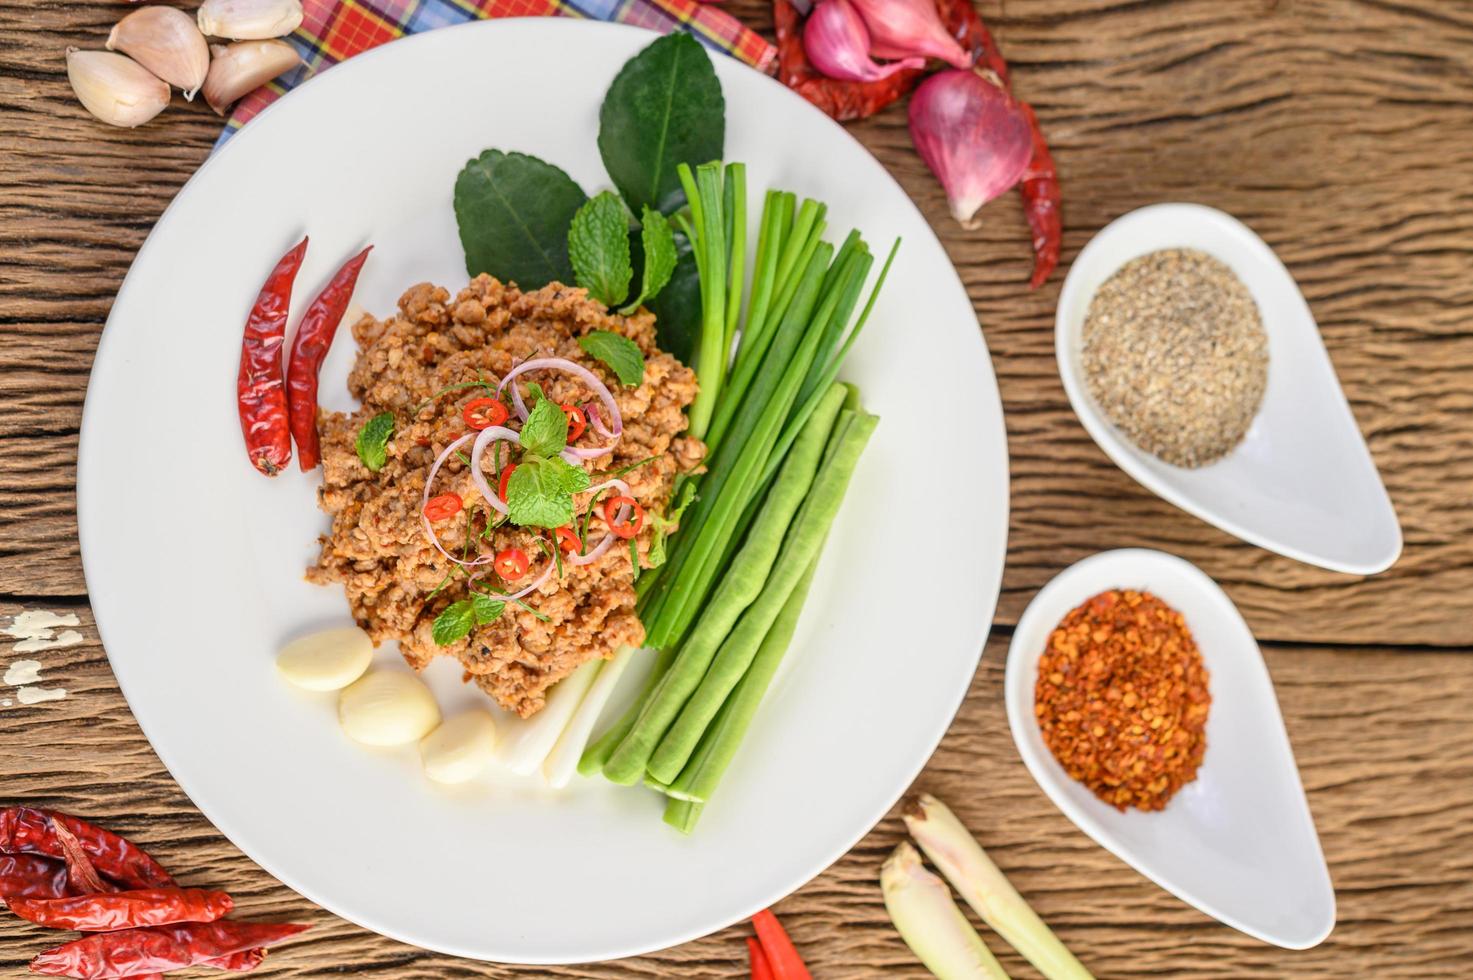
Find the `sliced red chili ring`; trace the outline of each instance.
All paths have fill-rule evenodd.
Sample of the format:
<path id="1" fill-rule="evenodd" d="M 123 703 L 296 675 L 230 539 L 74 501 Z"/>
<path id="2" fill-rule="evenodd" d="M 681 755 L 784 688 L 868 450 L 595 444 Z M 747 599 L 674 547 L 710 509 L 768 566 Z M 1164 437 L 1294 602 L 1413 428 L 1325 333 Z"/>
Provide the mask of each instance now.
<path id="1" fill-rule="evenodd" d="M 496 399 L 488 397 L 478 397 L 466 404 L 462 412 L 463 418 L 468 427 L 474 430 L 481 430 L 502 424 L 509 418 L 509 411 L 503 403 Z"/>
<path id="2" fill-rule="evenodd" d="M 617 496 L 609 499 L 603 504 L 603 515 L 611 533 L 622 539 L 628 539 L 634 537 L 642 527 L 645 519 L 645 511 L 631 496 Z M 622 506 L 631 507 L 631 514 L 627 521 L 622 522 L 618 521 L 618 513 Z"/>
<path id="3" fill-rule="evenodd" d="M 507 501 L 507 496 L 509 480 L 517 465 L 509 463 L 502 471 L 499 481 L 498 488 L 498 495 L 503 502 Z"/>
<path id="4" fill-rule="evenodd" d="M 432 522 L 439 522 L 448 519 L 456 514 L 462 509 L 463 503 L 459 495 L 452 493 L 446 493 L 429 499 L 424 505 L 424 515 Z"/>
<path id="5" fill-rule="evenodd" d="M 522 550 L 515 548 L 508 548 L 496 554 L 493 561 L 493 568 L 500 577 L 508 581 L 513 581 L 525 576 L 530 564 L 528 557 Z"/>
<path id="6" fill-rule="evenodd" d="M 568 426 L 567 441 L 571 443 L 576 440 L 586 431 L 588 423 L 584 412 L 580 407 L 565 403 L 559 406 L 567 418 Z"/>
<path id="7" fill-rule="evenodd" d="M 576 553 L 581 550 L 581 541 L 572 525 L 565 525 L 555 529 L 556 537 L 560 548 L 566 553 Z"/>

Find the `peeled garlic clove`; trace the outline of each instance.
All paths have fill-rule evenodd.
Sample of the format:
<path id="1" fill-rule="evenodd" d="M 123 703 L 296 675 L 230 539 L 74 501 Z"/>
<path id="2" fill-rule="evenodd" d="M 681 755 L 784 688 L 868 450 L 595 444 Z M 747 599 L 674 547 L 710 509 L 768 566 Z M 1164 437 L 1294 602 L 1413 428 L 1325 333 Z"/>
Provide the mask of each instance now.
<path id="1" fill-rule="evenodd" d="M 303 7 L 300 0 L 206 0 L 197 11 L 198 28 L 206 35 L 237 40 L 255 40 L 277 38 L 290 33 L 300 25 L 303 19 Z"/>
<path id="2" fill-rule="evenodd" d="M 162 80 L 180 89 L 187 100 L 191 100 L 205 80 L 210 60 L 207 42 L 190 16 L 177 8 L 165 6 L 148 6 L 130 13 L 115 25 L 106 43 L 107 49 L 119 51 L 129 56 Z"/>
<path id="3" fill-rule="evenodd" d="M 77 96 L 86 109 L 103 122 L 119 127 L 136 127 L 154 118 L 168 103 L 170 96 L 169 86 L 136 62 L 120 54 L 104 51 L 84 51 L 68 47 L 66 54 L 68 78 Z"/>
<path id="4" fill-rule="evenodd" d="M 368 667 L 372 658 L 372 641 L 361 628 L 354 626 L 321 631 L 297 638 L 283 648 L 276 661 L 277 667 L 283 677 L 296 686 L 313 691 L 335 691 L 346 687 L 361 677 Z"/>
<path id="5" fill-rule="evenodd" d="M 418 741 L 435 728 L 440 720 L 440 712 L 431 692 L 416 676 L 401 670 L 384 669 L 370 672 L 344 690 L 339 698 L 339 721 L 346 734 L 362 744 L 374 746 L 396 746 Z"/>
<path id="6" fill-rule="evenodd" d="M 482 709 L 473 709 L 446 720 L 420 743 L 421 757 L 426 774 L 435 781 L 450 784 L 465 782 L 480 774 L 488 767 L 494 755 L 496 735 L 494 718 Z"/>
<path id="7" fill-rule="evenodd" d="M 301 60 L 295 49 L 285 42 L 274 40 L 256 40 L 235 43 L 227 46 L 211 46 L 213 57 L 203 87 L 203 93 L 206 103 L 219 114 L 223 115 L 235 101 L 265 83 L 300 64 Z"/>

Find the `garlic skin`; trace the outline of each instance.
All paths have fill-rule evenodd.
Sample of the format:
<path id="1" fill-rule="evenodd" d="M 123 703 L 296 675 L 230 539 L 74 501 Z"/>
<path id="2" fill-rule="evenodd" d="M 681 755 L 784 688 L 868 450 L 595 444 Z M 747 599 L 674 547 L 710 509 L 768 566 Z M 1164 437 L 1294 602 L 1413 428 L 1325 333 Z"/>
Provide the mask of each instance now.
<path id="1" fill-rule="evenodd" d="M 107 49 L 128 55 L 159 78 L 181 90 L 186 100 L 191 100 L 204 82 L 209 66 L 210 57 L 207 42 L 190 16 L 177 8 L 165 6 L 150 6 L 136 10 L 125 17 L 114 26 L 105 45 Z"/>
<path id="2" fill-rule="evenodd" d="M 952 215 L 964 228 L 975 229 L 981 222 L 974 217 L 981 206 L 1014 186 L 1022 176 L 1032 156 L 1032 138 L 1029 124 L 1021 106 L 997 81 L 996 76 L 984 70 L 947 70 L 929 76 L 913 93 L 909 108 L 909 127 L 916 150 L 945 188 Z"/>
<path id="3" fill-rule="evenodd" d="M 917 55 L 884 65 L 876 64 L 870 57 L 870 37 L 863 21 L 848 0 L 821 0 L 804 23 L 802 37 L 805 52 L 815 68 L 827 77 L 843 80 L 865 82 L 883 79 L 903 69 L 919 69 L 925 67 L 925 59 Z"/>
<path id="4" fill-rule="evenodd" d="M 213 110 L 222 115 L 241 97 L 300 64 L 301 58 L 290 44 L 277 40 L 255 40 L 239 42 L 225 46 L 210 46 L 213 57 L 203 88 L 204 99 Z"/>
<path id="5" fill-rule="evenodd" d="M 207 36 L 227 38 L 233 40 L 260 40 L 277 38 L 289 34 L 301 24 L 304 14 L 301 0 L 206 0 L 197 11 L 198 29 Z"/>
<path id="6" fill-rule="evenodd" d="M 171 96 L 168 84 L 131 59 L 121 54 L 105 51 L 83 51 L 71 46 L 66 52 L 67 73 L 74 92 L 85 108 L 99 120 L 114 126 L 132 128 L 149 121 L 166 107 Z"/>

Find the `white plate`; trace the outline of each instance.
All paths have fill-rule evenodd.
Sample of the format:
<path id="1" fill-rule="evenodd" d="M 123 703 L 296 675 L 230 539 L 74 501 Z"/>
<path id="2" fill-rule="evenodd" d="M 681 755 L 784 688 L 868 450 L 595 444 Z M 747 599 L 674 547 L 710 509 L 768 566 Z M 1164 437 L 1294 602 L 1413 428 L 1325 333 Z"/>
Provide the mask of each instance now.
<path id="1" fill-rule="evenodd" d="M 1287 269 L 1264 241 L 1245 225 L 1221 211 L 1194 204 L 1158 204 L 1136 210 L 1114 221 L 1093 238 L 1072 265 L 1059 299 L 1056 318 L 1056 353 L 1062 380 L 1074 410 L 1097 444 L 1131 477 L 1169 502 L 1243 540 L 1304 562 L 1347 573 L 1373 574 L 1389 567 L 1399 555 L 1403 541 L 1396 515 L 1342 391 L 1311 312 Z M 1173 466 L 1136 447 L 1108 421 L 1089 393 L 1081 369 L 1082 329 L 1090 301 L 1101 284 L 1130 259 L 1163 248 L 1190 248 L 1207 252 L 1230 266 L 1251 292 L 1259 308 L 1269 343 L 1268 383 L 1261 408 L 1241 444 L 1218 462 L 1195 470 Z"/>
<path id="2" fill-rule="evenodd" d="M 1015 630 L 1006 665 L 1005 696 L 1012 736 L 1031 774 L 1056 805 L 1094 840 L 1170 892 L 1225 923 L 1268 942 L 1294 949 L 1313 947 L 1329 935 L 1335 920 L 1334 892 L 1266 666 L 1246 622 L 1222 590 L 1194 565 L 1159 551 L 1129 549 L 1095 554 L 1060 573 L 1033 599 Z M 1161 812 L 1117 811 L 1067 774 L 1043 742 L 1033 711 L 1038 659 L 1051 632 L 1069 611 L 1094 595 L 1116 587 L 1149 591 L 1183 614 L 1209 671 L 1210 706 L 1205 757 L 1196 780 L 1182 788 Z"/>
<path id="3" fill-rule="evenodd" d="M 792 652 L 741 754 L 690 840 L 664 826 L 655 794 L 582 780 L 563 796 L 518 780 L 451 794 L 426 783 L 413 750 L 374 753 L 345 741 L 331 699 L 293 693 L 276 677 L 272 659 L 283 640 L 307 628 L 348 620 L 342 592 L 303 583 L 324 519 L 314 506 L 315 476 L 260 477 L 246 464 L 233 399 L 242 320 L 273 261 L 306 230 L 312 238 L 296 307 L 363 241 L 375 243 L 356 302 L 383 315 L 406 286 L 426 279 L 457 289 L 466 279 L 450 203 L 454 178 L 465 161 L 489 146 L 534 153 L 563 167 L 590 193 L 608 184 L 595 147 L 598 105 L 618 68 L 655 36 L 633 28 L 541 17 L 493 21 L 421 34 L 361 55 L 304 85 L 243 130 L 181 192 L 143 247 L 111 312 L 87 395 L 80 456 L 79 511 L 85 569 L 101 634 L 130 706 L 164 762 L 198 807 L 236 844 L 284 882 L 342 916 L 407 942 L 469 957 L 537 963 L 592 961 L 658 949 L 720 929 L 779 899 L 836 860 L 888 810 L 931 754 L 970 684 L 998 592 L 1007 523 L 1006 447 L 998 391 L 972 308 L 944 252 L 906 195 L 854 139 L 777 83 L 725 57 L 714 57 L 726 94 L 728 159 L 747 161 L 755 200 L 771 185 L 824 199 L 834 237 L 855 225 L 879 248 L 905 237 L 888 286 L 846 369 L 882 420 L 837 523 Z M 345 329 L 323 376 L 324 401 L 342 408 L 353 344 Z M 428 672 L 445 708 L 481 699 L 458 683 L 458 665 L 441 661 Z"/>

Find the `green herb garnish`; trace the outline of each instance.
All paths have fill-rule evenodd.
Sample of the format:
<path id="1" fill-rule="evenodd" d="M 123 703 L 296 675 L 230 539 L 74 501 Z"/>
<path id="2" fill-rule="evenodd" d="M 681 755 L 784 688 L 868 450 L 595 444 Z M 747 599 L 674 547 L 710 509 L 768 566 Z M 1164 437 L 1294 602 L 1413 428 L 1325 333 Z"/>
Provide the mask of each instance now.
<path id="1" fill-rule="evenodd" d="M 605 364 L 615 373 L 624 385 L 636 386 L 643 382 L 645 362 L 638 345 L 628 338 L 614 332 L 599 330 L 578 338 L 579 346 L 587 353 Z"/>
<path id="2" fill-rule="evenodd" d="M 476 627 L 490 624 L 501 616 L 506 603 L 474 591 L 471 598 L 453 603 L 441 612 L 432 625 L 432 638 L 437 645 L 448 645 L 466 636 Z"/>
<path id="3" fill-rule="evenodd" d="M 490 149 L 467 163 L 457 178 L 454 191 L 454 207 L 468 272 L 472 277 L 485 272 L 526 289 L 537 289 L 553 281 L 572 283 L 574 274 L 568 251 L 568 230 L 574 216 L 586 199 L 586 195 L 564 171 L 532 156 Z"/>
<path id="4" fill-rule="evenodd" d="M 360 430 L 356 438 L 355 447 L 361 461 L 372 472 L 377 473 L 386 463 L 386 446 L 394 431 L 395 419 L 393 412 L 385 412 L 371 418 Z"/>
<path id="5" fill-rule="evenodd" d="M 632 274 L 628 216 L 623 203 L 612 191 L 604 191 L 592 198 L 580 208 L 573 218 L 568 235 L 569 256 L 577 277 L 577 284 L 587 289 L 590 295 L 609 308 L 628 296 Z"/>
<path id="6" fill-rule="evenodd" d="M 508 480 L 507 501 L 510 519 L 517 525 L 553 528 L 570 523 L 573 518 L 572 495 L 587 490 L 590 484 L 588 473 L 556 456 L 546 458 L 526 453 Z"/>
<path id="7" fill-rule="evenodd" d="M 553 457 L 562 451 L 567 441 L 568 417 L 559 407 L 544 396 L 539 386 L 532 384 L 527 387 L 536 400 L 520 433 L 520 444 L 524 453 L 544 457 Z M 517 477 L 514 471 L 513 480 Z"/>
<path id="8" fill-rule="evenodd" d="M 641 290 L 638 296 L 620 309 L 620 313 L 627 316 L 633 313 L 644 303 L 655 298 L 670 280 L 677 264 L 677 252 L 673 231 L 664 215 L 646 206 L 641 214 L 641 238 L 643 262 L 641 274 Z"/>

